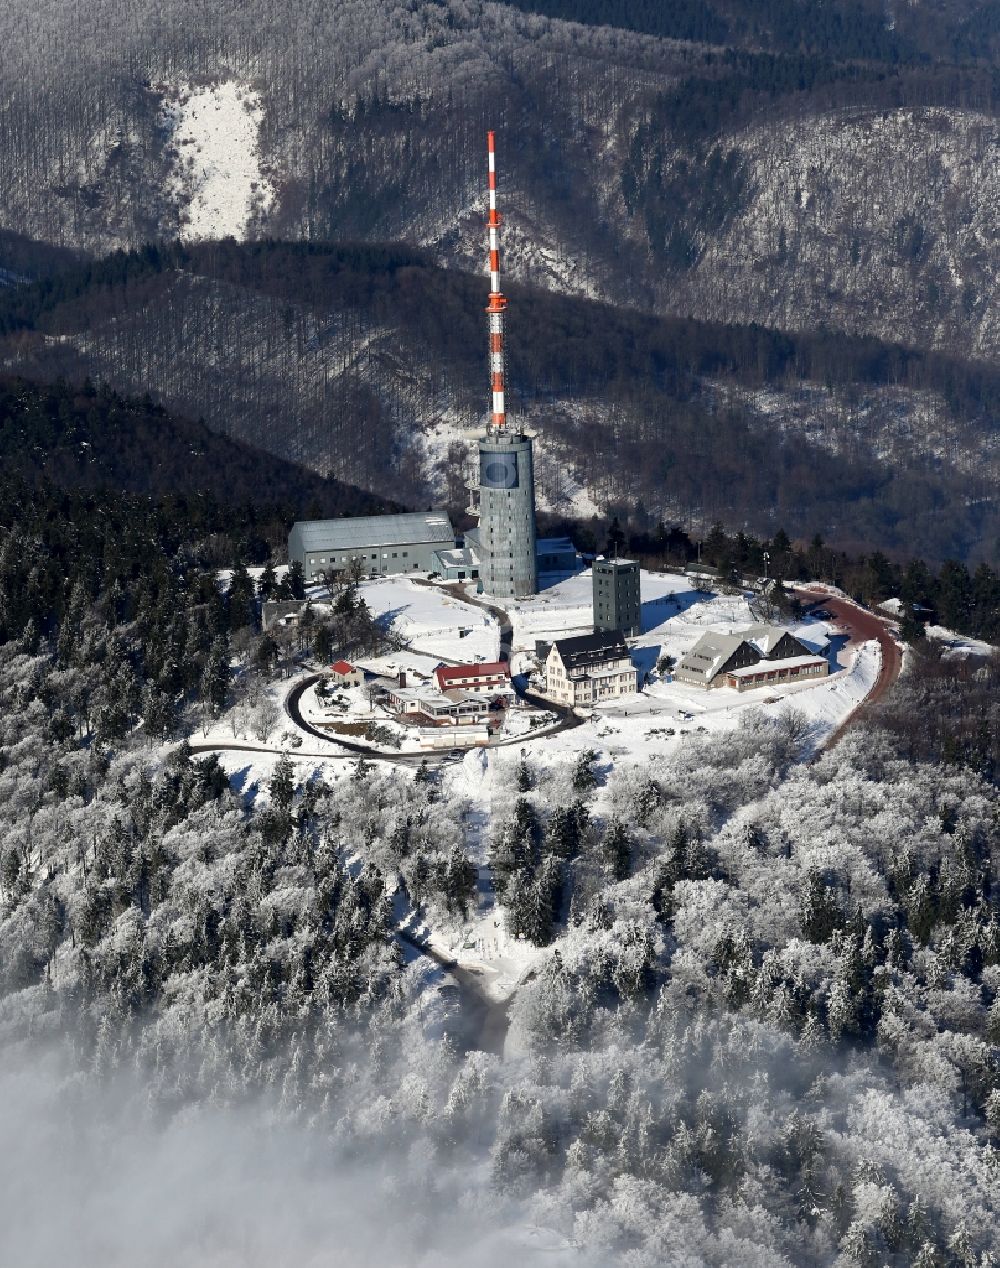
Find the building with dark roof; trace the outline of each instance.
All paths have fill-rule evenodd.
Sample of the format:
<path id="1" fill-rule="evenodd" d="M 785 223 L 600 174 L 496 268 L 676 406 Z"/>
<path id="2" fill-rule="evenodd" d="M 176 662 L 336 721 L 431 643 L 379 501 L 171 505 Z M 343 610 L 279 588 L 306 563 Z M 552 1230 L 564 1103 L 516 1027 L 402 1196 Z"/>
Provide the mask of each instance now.
<path id="1" fill-rule="evenodd" d="M 830 668 L 824 655 L 782 626 L 760 624 L 727 634 L 711 632 L 705 633 L 683 658 L 674 672 L 675 681 L 705 687 L 729 686 L 741 691 L 756 687 L 803 678 L 825 676 Z"/>
<path id="2" fill-rule="evenodd" d="M 545 661 L 544 692 L 552 702 L 574 708 L 587 708 L 616 698 L 634 693 L 638 690 L 638 673 L 631 660 L 629 650 L 621 631 L 612 631 L 555 640 Z"/>

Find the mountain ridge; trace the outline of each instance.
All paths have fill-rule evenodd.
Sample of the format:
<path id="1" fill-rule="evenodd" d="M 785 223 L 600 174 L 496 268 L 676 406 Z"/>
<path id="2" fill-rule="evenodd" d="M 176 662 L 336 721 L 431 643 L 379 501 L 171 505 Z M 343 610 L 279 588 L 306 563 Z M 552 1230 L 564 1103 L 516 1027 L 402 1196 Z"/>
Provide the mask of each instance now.
<path id="1" fill-rule="evenodd" d="M 780 527 L 809 536 L 817 531 L 848 548 L 916 549 L 934 557 L 987 557 L 998 533 L 991 417 L 1000 404 L 1000 373 L 991 367 L 841 334 L 800 334 L 647 315 L 512 283 L 508 349 L 512 410 L 537 434 L 540 504 L 557 513 L 587 515 L 642 501 L 648 515 L 703 531 L 714 519 L 767 536 Z M 133 396 L 147 391 L 179 413 L 204 416 L 211 428 L 377 494 L 404 487 L 413 505 L 438 500 L 462 508 L 469 443 L 483 417 L 482 279 L 437 265 L 432 254 L 406 245 L 227 243 L 155 248 L 91 264 L 0 299 L 0 364 L 48 379 L 89 375 Z"/>

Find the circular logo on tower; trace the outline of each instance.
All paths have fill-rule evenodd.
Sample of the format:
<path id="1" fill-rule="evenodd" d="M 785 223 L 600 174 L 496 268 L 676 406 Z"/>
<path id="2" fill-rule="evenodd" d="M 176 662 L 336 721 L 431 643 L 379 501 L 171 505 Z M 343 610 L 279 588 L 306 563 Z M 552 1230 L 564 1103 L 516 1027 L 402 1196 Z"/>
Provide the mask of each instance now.
<path id="1" fill-rule="evenodd" d="M 481 486 L 485 488 L 498 489 L 513 489 L 518 487 L 518 476 L 517 455 L 512 453 L 505 454 L 481 454 Z"/>

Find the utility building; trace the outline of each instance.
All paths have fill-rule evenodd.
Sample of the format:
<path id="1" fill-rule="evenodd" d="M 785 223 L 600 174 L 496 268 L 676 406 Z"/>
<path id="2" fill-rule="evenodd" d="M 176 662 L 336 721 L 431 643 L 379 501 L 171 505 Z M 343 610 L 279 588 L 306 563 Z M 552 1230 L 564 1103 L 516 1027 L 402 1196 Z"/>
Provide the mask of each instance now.
<path id="1" fill-rule="evenodd" d="M 638 636 L 641 632 L 640 568 L 637 561 L 622 559 L 609 559 L 598 557 L 593 564 L 593 619 L 595 632 L 608 632 L 619 631 L 627 637 Z"/>
<path id="2" fill-rule="evenodd" d="M 442 511 L 295 522 L 289 535 L 289 561 L 301 563 L 307 585 L 326 574 L 347 571 L 355 562 L 362 576 L 372 577 L 401 573 L 430 573 L 439 570 L 439 552 L 455 549 L 455 534 L 448 516 Z"/>
<path id="3" fill-rule="evenodd" d="M 479 527 L 466 537 L 479 560 L 479 576 L 484 592 L 500 598 L 527 596 L 537 593 L 536 529 L 532 439 L 523 432 L 507 426 L 505 406 L 504 317 L 507 301 L 500 289 L 499 232 L 501 221 L 497 208 L 494 132 L 488 133 L 489 245 L 490 301 L 487 307 L 492 401 L 492 416 L 485 435 L 479 442 Z"/>

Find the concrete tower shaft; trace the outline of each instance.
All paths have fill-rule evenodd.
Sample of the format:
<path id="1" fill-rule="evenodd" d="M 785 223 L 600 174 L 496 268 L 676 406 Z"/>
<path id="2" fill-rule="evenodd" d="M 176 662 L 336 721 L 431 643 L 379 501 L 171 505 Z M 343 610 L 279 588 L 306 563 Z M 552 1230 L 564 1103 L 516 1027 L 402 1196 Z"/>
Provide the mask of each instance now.
<path id="1" fill-rule="evenodd" d="M 537 593 L 537 566 L 533 466 L 533 448 L 531 438 L 509 427 L 491 428 L 479 443 L 480 479 L 480 521 L 478 533 L 481 581 L 486 592 L 497 597 L 521 597 Z"/>

